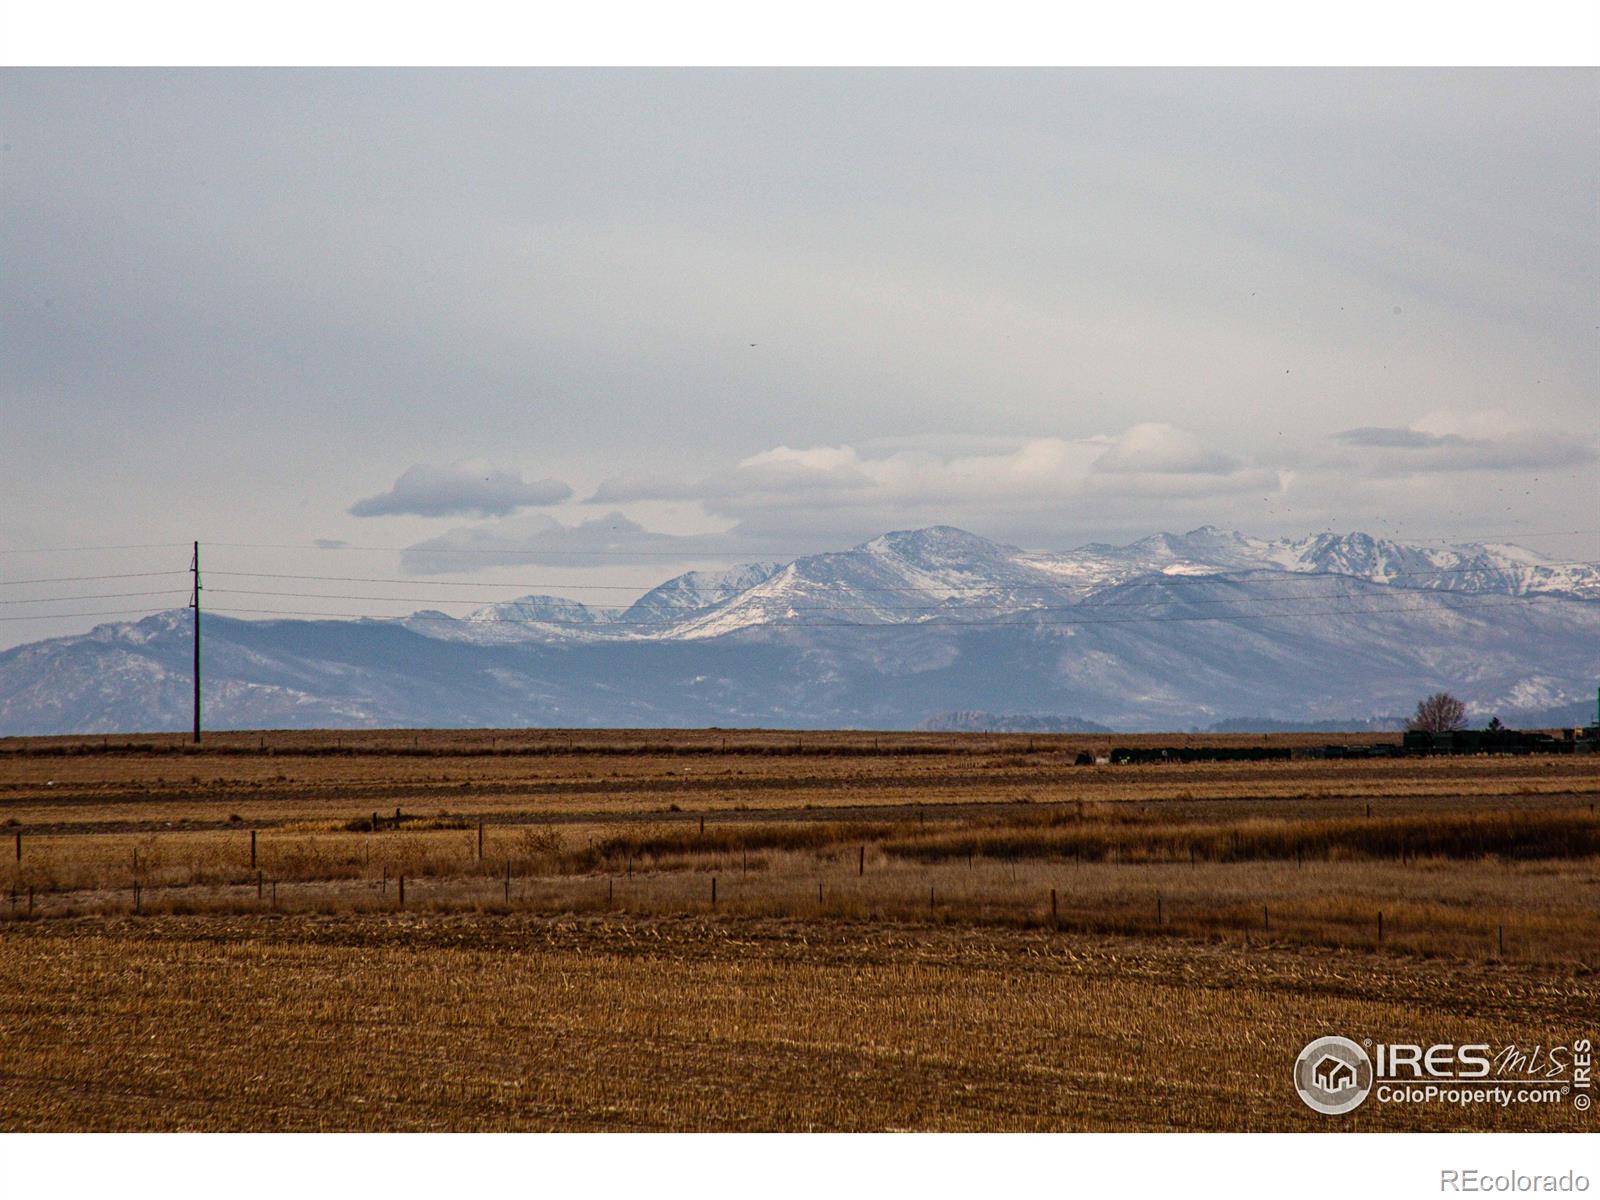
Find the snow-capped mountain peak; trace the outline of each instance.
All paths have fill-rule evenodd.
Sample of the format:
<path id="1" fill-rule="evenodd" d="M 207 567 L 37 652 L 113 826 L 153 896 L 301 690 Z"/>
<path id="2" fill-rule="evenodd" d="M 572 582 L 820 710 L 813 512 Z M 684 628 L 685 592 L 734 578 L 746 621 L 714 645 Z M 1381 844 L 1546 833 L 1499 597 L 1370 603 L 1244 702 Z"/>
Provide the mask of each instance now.
<path id="1" fill-rule="evenodd" d="M 718 571 L 691 571 L 664 582 L 641 596 L 619 619 L 621 623 L 632 626 L 647 626 L 673 620 L 714 607 L 764 582 L 781 569 L 783 564 L 776 562 L 753 562 Z"/>
<path id="2" fill-rule="evenodd" d="M 889 533 L 838 552 L 678 576 L 647 592 L 624 612 L 540 594 L 484 606 L 462 618 L 425 610 L 403 620 L 237 621 L 222 615 L 207 623 L 207 704 L 213 726 L 382 724 L 757 724 L 906 725 L 939 710 L 1070 712 L 1125 728 L 1171 728 L 1251 713 L 1298 721 L 1401 713 L 1429 690 L 1448 687 L 1480 712 L 1588 712 L 1600 663 L 1600 571 L 1588 564 L 1556 564 L 1515 546 L 1480 544 L 1422 547 L 1359 533 L 1267 540 L 1205 526 L 1116 546 L 1097 544 L 1066 552 L 1025 551 L 947 526 Z M 190 696 L 192 615 L 182 609 L 0 652 L 0 732 L 181 728 Z"/>

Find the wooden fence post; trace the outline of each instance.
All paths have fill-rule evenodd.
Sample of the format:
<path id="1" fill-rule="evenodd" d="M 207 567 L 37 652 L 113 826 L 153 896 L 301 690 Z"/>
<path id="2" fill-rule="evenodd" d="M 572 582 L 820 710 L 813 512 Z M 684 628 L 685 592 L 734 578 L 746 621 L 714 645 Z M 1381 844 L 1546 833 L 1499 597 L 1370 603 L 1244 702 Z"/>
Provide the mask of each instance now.
<path id="1" fill-rule="evenodd" d="M 1382 911 L 1380 910 L 1377 915 L 1377 939 L 1380 944 L 1383 940 L 1383 934 L 1384 924 Z"/>
<path id="2" fill-rule="evenodd" d="M 612 878 L 608 876 L 607 882 L 608 888 L 608 895 L 607 899 L 608 907 L 614 903 L 614 882 Z"/>
<path id="3" fill-rule="evenodd" d="M 1164 924 L 1163 907 L 1163 900 L 1162 895 L 1158 892 L 1156 898 L 1156 913 L 1158 925 Z"/>
<path id="4" fill-rule="evenodd" d="M 257 868 L 257 831 L 252 829 L 250 833 L 250 865 L 251 869 Z"/>
<path id="5" fill-rule="evenodd" d="M 859 850 L 858 876 L 864 876 L 864 868 L 865 848 L 863 844 Z"/>
<path id="6" fill-rule="evenodd" d="M 141 911 L 141 890 L 140 885 L 137 880 L 133 883 L 134 899 L 134 913 L 137 914 Z"/>
<path id="7" fill-rule="evenodd" d="M 386 864 L 383 868 L 382 885 L 382 894 L 387 895 L 387 882 L 388 880 L 387 867 Z"/>
<path id="8" fill-rule="evenodd" d="M 15 859 L 19 864 L 22 860 L 22 834 L 19 829 L 15 834 Z"/>
<path id="9" fill-rule="evenodd" d="M 403 874 L 398 877 L 398 906 L 403 909 L 405 900 L 405 882 Z"/>
<path id="10" fill-rule="evenodd" d="M 1057 893 L 1056 888 L 1050 889 L 1050 898 L 1052 925 L 1058 929 L 1059 923 Z"/>
<path id="11" fill-rule="evenodd" d="M 1503 957 L 1504 953 L 1504 947 L 1503 924 L 1499 924 L 1497 927 L 1498 954 Z"/>
<path id="12" fill-rule="evenodd" d="M 484 824 L 481 819 L 477 825 L 477 860 L 482 863 L 484 855 Z"/>
<path id="13" fill-rule="evenodd" d="M 273 909 L 277 909 L 277 882 L 275 879 L 271 887 L 271 905 Z"/>
<path id="14" fill-rule="evenodd" d="M 933 885 L 930 884 L 929 891 L 929 905 L 930 913 L 933 912 L 935 905 L 935 894 Z"/>
<path id="15" fill-rule="evenodd" d="M 714 910 L 717 904 L 717 876 L 711 876 L 711 889 L 710 893 L 711 899 L 711 905 Z"/>
<path id="16" fill-rule="evenodd" d="M 1267 905 L 1263 905 L 1263 924 L 1264 930 L 1270 931 L 1270 917 L 1269 910 Z"/>

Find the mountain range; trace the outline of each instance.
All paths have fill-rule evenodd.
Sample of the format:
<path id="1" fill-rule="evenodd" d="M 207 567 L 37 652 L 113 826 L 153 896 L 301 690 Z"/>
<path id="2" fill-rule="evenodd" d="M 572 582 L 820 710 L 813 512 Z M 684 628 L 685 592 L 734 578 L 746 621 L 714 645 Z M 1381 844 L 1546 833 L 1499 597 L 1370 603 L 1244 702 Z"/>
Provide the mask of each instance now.
<path id="1" fill-rule="evenodd" d="M 1031 713 L 1039 721 L 1134 730 L 1187 728 L 1248 720 L 1285 724 L 1355 723 L 1410 710 L 1419 696 L 1443 688 L 1461 696 L 1475 715 L 1543 723 L 1584 718 L 1600 675 L 1600 567 L 1550 562 L 1518 546 L 1478 543 L 1422 548 L 1357 533 L 1268 541 L 1210 527 L 1058 553 L 1022 550 L 946 526 L 884 534 L 849 550 L 677 575 L 618 610 L 535 594 L 458 616 L 426 610 L 401 619 L 243 621 L 208 614 L 204 629 L 207 727 L 520 726 L 723 726 L 912 728 L 950 714 Z M 0 652 L 0 735 L 188 728 L 192 615 L 176 610 Z"/>

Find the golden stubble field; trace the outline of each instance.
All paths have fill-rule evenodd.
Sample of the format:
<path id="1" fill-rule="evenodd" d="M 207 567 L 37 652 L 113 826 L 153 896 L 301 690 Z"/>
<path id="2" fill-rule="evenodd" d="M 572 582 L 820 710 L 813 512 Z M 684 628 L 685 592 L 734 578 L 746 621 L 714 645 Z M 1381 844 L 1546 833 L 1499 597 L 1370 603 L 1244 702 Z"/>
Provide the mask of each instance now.
<path id="1" fill-rule="evenodd" d="M 1078 750 L 1105 753 L 1109 740 L 1045 735 L 483 732 L 215 735 L 197 752 L 176 738 L 0 739 L 0 1129 L 1595 1129 L 1574 1106 L 1367 1106 L 1343 1118 L 1321 1118 L 1299 1104 L 1288 1079 L 1295 1054 L 1313 1036 L 1552 1045 L 1600 1031 L 1600 762 L 1592 758 L 1495 758 L 1075 767 Z"/>

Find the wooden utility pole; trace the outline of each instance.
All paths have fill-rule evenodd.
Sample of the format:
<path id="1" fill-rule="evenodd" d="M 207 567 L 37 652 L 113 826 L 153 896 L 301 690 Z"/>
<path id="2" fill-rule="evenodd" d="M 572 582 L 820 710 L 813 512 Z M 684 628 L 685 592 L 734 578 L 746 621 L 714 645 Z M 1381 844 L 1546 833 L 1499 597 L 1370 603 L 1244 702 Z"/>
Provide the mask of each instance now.
<path id="1" fill-rule="evenodd" d="M 202 737 L 201 708 L 201 583 L 199 549 L 198 540 L 193 545 L 193 556 L 191 567 L 193 578 L 193 587 L 190 607 L 194 609 L 193 641 L 193 743 L 200 744 Z"/>

